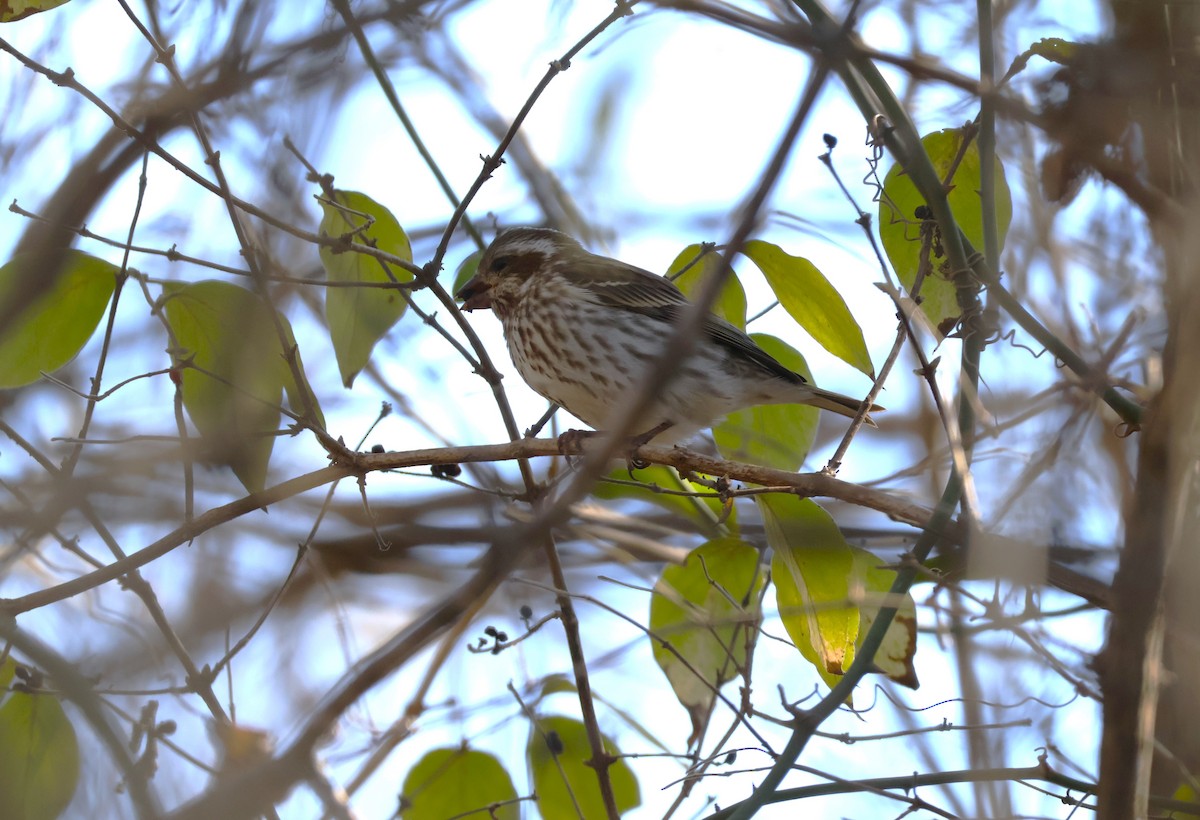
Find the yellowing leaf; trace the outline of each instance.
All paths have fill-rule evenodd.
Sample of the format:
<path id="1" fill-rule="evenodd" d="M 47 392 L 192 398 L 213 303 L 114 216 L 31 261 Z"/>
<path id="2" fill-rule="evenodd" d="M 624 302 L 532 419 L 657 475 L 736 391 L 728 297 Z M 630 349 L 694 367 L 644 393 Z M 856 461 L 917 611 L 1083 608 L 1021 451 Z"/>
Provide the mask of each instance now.
<path id="1" fill-rule="evenodd" d="M 24 18 L 65 4 L 68 0 L 0 0 L 0 23 L 13 22 Z"/>
<path id="2" fill-rule="evenodd" d="M 916 649 L 917 624 L 915 602 L 906 592 L 882 642 L 874 657 L 874 666 L 892 680 L 913 689 L 920 688 L 913 661 Z M 889 593 L 896 576 L 895 571 L 880 567 L 880 559 L 868 551 L 857 547 L 851 547 L 854 557 L 854 584 L 862 586 L 867 598 L 862 607 L 858 647 L 869 630 L 882 605 L 873 601 Z"/>
<path id="3" fill-rule="evenodd" d="M 842 297 L 819 270 L 807 259 L 787 254 L 777 245 L 760 240 L 750 240 L 742 252 L 760 268 L 780 303 L 792 318 L 828 351 L 869 376 L 874 377 L 874 371 L 861 329 Z"/>
<path id="4" fill-rule="evenodd" d="M 326 289 L 326 318 L 344 386 L 350 387 L 356 375 L 366 366 L 375 345 L 401 317 L 407 306 L 404 296 L 395 288 L 372 287 L 372 283 L 410 282 L 414 277 L 408 270 L 387 266 L 373 257 L 353 252 L 335 253 L 330 247 L 322 246 L 319 255 L 331 283 L 364 283 L 360 286 L 331 287 Z M 334 191 L 338 206 L 321 202 L 324 214 L 319 232 L 330 237 L 349 236 L 355 242 L 375 247 L 407 261 L 412 261 L 411 247 L 407 236 L 390 211 L 364 194 L 350 191 Z"/>
<path id="5" fill-rule="evenodd" d="M 421 758 L 405 778 L 401 794 L 400 816 L 406 820 L 444 820 L 451 817 L 477 817 L 481 820 L 517 820 L 520 816 L 518 797 L 510 776 L 498 759 L 484 752 L 465 748 L 445 748 L 430 751 Z"/>
<path id="6" fill-rule="evenodd" d="M 813 501 L 788 494 L 756 495 L 763 518 L 768 542 L 773 551 L 772 576 L 776 589 L 777 603 L 785 629 L 804 658 L 813 664 L 826 683 L 832 687 L 853 661 L 860 624 L 860 612 L 849 600 L 854 559 L 851 549 L 831 517 Z"/>
<path id="7" fill-rule="evenodd" d="M 593 490 L 595 496 L 602 499 L 633 499 L 654 504 L 674 514 L 681 515 L 695 524 L 699 530 L 715 535 L 717 531 L 716 523 L 725 513 L 721 500 L 713 495 L 699 496 L 680 495 L 676 492 L 689 492 L 712 493 L 708 488 L 682 478 L 674 468 L 660 465 L 651 465 L 637 471 L 632 480 L 627 468 L 619 468 L 608 474 L 607 479 L 597 483 Z M 733 519 L 731 514 L 724 522 L 731 526 Z"/>
<path id="8" fill-rule="evenodd" d="M 231 773 L 263 763 L 271 757 L 274 749 L 274 738 L 265 730 L 243 724 L 230 724 L 214 721 L 209 732 L 217 743 L 220 759 L 219 767 L 221 771 Z"/>
<path id="9" fill-rule="evenodd" d="M 800 468 L 811 448 L 818 428 L 820 411 L 815 407 L 793 404 L 789 405 L 766 405 L 749 408 L 729 414 L 724 421 L 714 426 L 712 432 L 718 448 L 724 458 L 792 471 Z M 783 341 L 767 334 L 751 334 L 754 341 L 786 367 L 812 381 L 812 376 L 802 355 Z"/>
<path id="10" fill-rule="evenodd" d="M 653 656 L 666 675 L 678 699 L 692 717 L 694 739 L 707 719 L 717 691 L 725 683 L 744 671 L 755 640 L 760 619 L 759 594 L 764 578 L 759 568 L 759 551 L 741 539 L 723 538 L 707 542 L 689 553 L 683 565 L 666 566 L 656 586 L 650 607 L 649 627 L 653 635 Z M 668 642 L 675 652 L 664 646 L 661 641 Z"/>
<path id="11" fill-rule="evenodd" d="M 532 728 L 527 747 L 528 762 L 541 817 L 550 820 L 561 818 L 602 818 L 607 816 L 597 782 L 595 770 L 584 764 L 593 757 L 583 722 L 564 716 L 538 717 L 536 726 Z M 626 760 L 622 758 L 611 765 L 608 770 L 618 810 L 623 814 L 641 804 L 637 782 Z M 614 744 L 606 737 L 601 738 L 607 754 L 620 754 Z"/>
<path id="12" fill-rule="evenodd" d="M 57 271 L 38 269 L 35 263 L 44 263 L 49 254 L 31 252 L 19 255 L 0 269 L 0 305 L 17 303 L 33 280 L 54 277 L 50 289 L 23 307 L 12 324 L 0 334 L 0 388 L 18 387 L 39 380 L 41 372 L 52 372 L 71 362 L 93 334 L 113 294 L 119 267 L 76 250 L 62 251 L 61 265 Z"/>
<path id="13" fill-rule="evenodd" d="M 1172 795 L 1173 800 L 1185 802 L 1200 802 L 1200 795 L 1190 783 L 1185 782 L 1178 787 Z"/>
<path id="14" fill-rule="evenodd" d="M 887 172 L 879 208 L 879 231 L 884 250 L 904 285 L 911 290 L 917 276 L 921 246 L 920 221 L 915 216 L 916 208 L 926 204 L 907 174 L 897 163 Z M 976 144 L 972 141 L 962 156 L 952 179 L 948 199 L 959 227 L 975 247 L 983 247 L 982 206 L 980 195 L 980 160 Z M 946 260 L 938 252 L 938 242 L 931 249 L 930 272 L 920 288 L 921 307 L 932 323 L 944 333 L 950 330 L 960 314 L 955 288 L 941 267 Z M 939 176 L 943 180 L 959 156 L 964 134 L 962 129 L 947 129 L 926 135 L 922 143 Z M 1011 220 L 1012 203 L 1002 164 L 998 157 L 995 164 L 996 198 L 995 207 L 999 239 L 1002 246 Z"/>
<path id="15" fill-rule="evenodd" d="M 689 298 L 704 280 L 715 274 L 722 261 L 721 256 L 714 251 L 705 252 L 701 244 L 692 244 L 685 248 L 668 267 L 667 275 Z M 744 290 L 735 271 L 731 271 L 723 284 L 722 289 L 711 311 L 740 329 L 745 329 L 747 304 Z"/>
<path id="16" fill-rule="evenodd" d="M 295 395 L 303 388 L 316 404 L 308 387 L 295 385 L 286 362 L 271 307 L 248 290 L 226 282 L 210 280 L 184 285 L 172 283 L 164 286 L 165 316 L 180 349 L 173 351 L 173 360 L 181 369 L 183 406 L 204 439 L 212 460 L 229 465 L 249 491 L 262 490 L 279 420 L 281 395 L 286 386 Z M 291 329 L 285 325 L 285 337 L 292 343 Z"/>
<path id="17" fill-rule="evenodd" d="M 16 820 L 52 820 L 60 815 L 71 801 L 78 784 L 80 772 L 79 750 L 75 731 L 58 700 L 52 695 L 13 691 L 0 706 L 0 817 Z M 15 665 L 10 657 L 5 665 Z"/>

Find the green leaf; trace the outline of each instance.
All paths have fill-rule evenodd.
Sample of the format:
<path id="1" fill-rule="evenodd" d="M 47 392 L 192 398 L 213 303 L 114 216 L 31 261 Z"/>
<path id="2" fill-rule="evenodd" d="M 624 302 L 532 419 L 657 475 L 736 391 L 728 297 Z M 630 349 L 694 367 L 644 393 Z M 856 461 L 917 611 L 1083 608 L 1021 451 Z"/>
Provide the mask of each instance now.
<path id="1" fill-rule="evenodd" d="M 481 820 L 518 820 L 520 813 L 518 797 L 510 776 L 497 758 L 484 752 L 465 748 L 445 748 L 431 751 L 424 755 L 409 772 L 402 787 L 400 816 L 408 820 L 443 820 L 450 817 L 477 817 Z"/>
<path id="2" fill-rule="evenodd" d="M 915 216 L 916 209 L 926 203 L 900 165 L 894 164 L 886 175 L 879 210 L 879 231 L 884 250 L 904 285 L 911 290 L 917 276 L 921 246 L 920 223 Z M 982 205 L 980 194 L 980 160 L 976 144 L 973 140 L 964 153 L 953 177 L 948 199 L 959 228 L 976 247 L 983 246 Z M 920 288 L 921 307 L 933 325 L 944 334 L 952 329 L 960 313 L 955 288 L 942 266 L 945 262 L 934 242 L 931 249 L 930 272 Z M 922 143 L 940 178 L 944 179 L 959 155 L 964 134 L 963 129 L 947 129 L 923 136 Z M 1012 217 L 1012 200 L 1002 164 L 997 156 L 995 164 L 996 196 L 995 208 L 999 239 L 1003 243 Z"/>
<path id="3" fill-rule="evenodd" d="M 457 295 L 464 285 L 477 273 L 478 265 L 482 257 L 483 252 L 477 250 L 466 257 L 458 266 L 450 293 L 453 295 Z"/>
<path id="4" fill-rule="evenodd" d="M 213 460 L 230 465 L 245 487 L 252 492 L 264 488 L 267 468 L 279 422 L 281 394 L 291 378 L 270 306 L 246 289 L 225 282 L 208 280 L 190 284 L 170 283 L 164 286 L 165 315 L 179 349 L 172 352 L 175 365 L 182 368 L 181 385 L 184 407 L 203 438 Z M 284 333 L 292 341 L 289 328 Z"/>
<path id="5" fill-rule="evenodd" d="M 661 465 L 651 465 L 637 471 L 633 480 L 627 468 L 616 468 L 593 487 L 593 496 L 608 500 L 631 499 L 654 504 L 669 512 L 680 516 L 695 523 L 701 531 L 716 534 L 718 522 L 724 517 L 726 525 L 733 527 L 732 507 L 728 516 L 721 501 L 716 495 L 694 496 L 679 495 L 661 490 L 708 493 L 713 492 L 708 488 L 685 479 L 673 468 Z M 635 480 L 636 486 L 628 483 Z"/>
<path id="6" fill-rule="evenodd" d="M 807 259 L 787 254 L 777 245 L 760 240 L 750 240 L 742 252 L 760 268 L 780 303 L 792 318 L 826 350 L 872 378 L 875 374 L 862 331 L 842 297 L 821 272 Z"/>
<path id="7" fill-rule="evenodd" d="M 766 405 L 748 408 L 729 414 L 724 421 L 714 426 L 712 431 L 719 451 L 726 458 L 791 471 L 797 470 L 803 463 L 815 439 L 821 413 L 817 408 L 804 405 L 787 405 Z M 767 334 L 751 334 L 754 341 L 786 367 L 812 381 L 812 376 L 802 355 L 781 340 Z"/>
<path id="8" fill-rule="evenodd" d="M 604 818 L 606 814 L 599 789 L 595 770 L 585 764 L 592 756 L 584 723 L 565 716 L 538 717 L 536 726 L 531 729 L 527 750 L 528 760 L 540 815 L 545 820 Z M 637 782 L 626 760 L 622 758 L 613 763 L 608 770 L 618 810 L 623 814 L 640 805 L 640 794 Z M 607 737 L 601 736 L 607 754 L 619 754 L 619 750 Z"/>
<path id="9" fill-rule="evenodd" d="M 920 688 L 913 661 L 916 649 L 917 624 L 915 600 L 906 592 L 874 658 L 874 666 L 892 680 L 913 689 Z M 854 558 L 854 586 L 861 586 L 865 593 L 865 600 L 861 610 L 858 647 L 873 623 L 896 577 L 896 571 L 880 567 L 881 560 L 869 551 L 851 546 Z"/>
<path id="10" fill-rule="evenodd" d="M 656 586 L 650 603 L 649 627 L 653 635 L 653 656 L 666 675 L 679 701 L 689 712 L 693 725 L 693 738 L 697 737 L 707 719 L 715 698 L 715 690 L 744 671 L 755 640 L 760 619 L 759 594 L 765 578 L 759 567 L 759 551 L 749 544 L 736 538 L 722 538 L 707 542 L 689 553 L 683 565 L 666 566 Z M 677 652 L 668 650 L 659 640 L 668 642 Z"/>
<path id="11" fill-rule="evenodd" d="M 58 700 L 52 695 L 13 691 L 0 706 L 0 816 L 10 820 L 53 820 L 67 808 L 78 785 L 80 773 L 79 749 L 75 731 Z M 9 657 L 4 664 L 10 677 L 16 665 Z"/>
<path id="12" fill-rule="evenodd" d="M 658 747 L 663 753 L 671 753 L 657 738 L 644 727 L 630 714 L 615 704 L 604 698 L 595 687 L 595 681 L 593 681 L 592 696 L 596 701 L 602 703 L 642 736 L 647 742 Z M 565 675 L 550 675 L 543 681 L 541 691 L 533 704 L 540 704 L 548 697 L 555 694 L 569 694 L 577 696 L 578 690 L 575 683 Z"/>
<path id="13" fill-rule="evenodd" d="M 326 317 L 344 386 L 350 387 L 357 374 L 366 366 L 375 345 L 401 317 L 408 304 L 398 289 L 361 286 L 357 287 L 332 287 L 326 289 Z M 326 202 L 321 203 L 324 214 L 319 230 L 322 234 L 333 237 L 349 235 L 354 242 L 372 246 L 411 262 L 412 254 L 408 237 L 390 211 L 364 194 L 350 191 L 334 191 L 339 207 Z M 332 248 L 321 246 L 320 256 L 330 282 L 347 283 L 406 283 L 414 278 L 408 270 L 387 266 L 372 257 L 352 252 L 335 253 Z"/>
<path id="14" fill-rule="evenodd" d="M 68 0 L 10 0 L 0 0 L 0 23 L 13 22 L 24 18 L 65 4 Z"/>
<path id="15" fill-rule="evenodd" d="M 17 665 L 9 655 L 0 666 L 0 700 L 3 700 L 3 695 L 8 689 L 11 683 L 14 678 Z"/>
<path id="16" fill-rule="evenodd" d="M 325 420 L 317 397 L 308 381 L 300 350 L 289 320 L 284 314 L 277 314 L 283 330 L 284 343 L 288 351 L 294 351 L 299 380 L 295 376 L 285 357 L 280 359 L 280 370 L 290 410 L 301 415 L 306 409 L 306 400 L 315 417 L 313 420 L 320 428 L 325 429 Z"/>
<path id="17" fill-rule="evenodd" d="M 1066 66 L 1078 53 L 1082 47 L 1080 43 L 1056 38 L 1043 38 L 1016 57 L 999 84 L 1004 84 L 1017 74 L 1023 71 L 1032 57 L 1038 56 L 1050 62 Z"/>
<path id="18" fill-rule="evenodd" d="M 554 694 L 566 693 L 573 694 L 577 693 L 577 689 L 575 683 L 564 675 L 551 675 L 543 681 L 541 691 L 538 697 L 538 702 L 547 697 Z"/>
<path id="19" fill-rule="evenodd" d="M 853 661 L 860 625 L 859 609 L 850 603 L 851 580 L 854 567 L 854 554 L 831 517 L 813 501 L 788 494 L 756 495 L 763 518 L 768 542 L 773 550 L 772 577 L 776 588 L 777 604 L 785 628 L 803 657 L 814 665 L 825 682 L 832 687 Z"/>
<path id="20" fill-rule="evenodd" d="M 1032 45 L 1026 52 L 1058 64 L 1066 64 L 1077 55 L 1082 46 L 1079 42 L 1070 41 L 1055 37 L 1041 39 Z"/>
<path id="21" fill-rule="evenodd" d="M 22 386 L 39 380 L 41 372 L 52 372 L 71 362 L 95 331 L 113 293 L 119 268 L 109 263 L 76 250 L 62 251 L 61 266 L 57 272 L 34 268 L 33 263 L 44 262 L 49 254 L 33 252 L 20 254 L 0 269 L 0 306 L 17 302 L 33 281 L 54 277 L 51 288 L 22 309 L 16 319 L 0 336 L 0 389 Z"/>
<path id="22" fill-rule="evenodd" d="M 705 246 L 698 244 L 693 244 L 686 247 L 669 266 L 666 277 L 672 280 L 689 298 L 705 279 L 715 274 L 721 265 L 722 257 L 710 249 L 705 254 Z M 731 272 L 723 284 L 721 292 L 712 308 L 712 312 L 738 328 L 745 329 L 747 304 L 744 290 L 735 271 Z"/>

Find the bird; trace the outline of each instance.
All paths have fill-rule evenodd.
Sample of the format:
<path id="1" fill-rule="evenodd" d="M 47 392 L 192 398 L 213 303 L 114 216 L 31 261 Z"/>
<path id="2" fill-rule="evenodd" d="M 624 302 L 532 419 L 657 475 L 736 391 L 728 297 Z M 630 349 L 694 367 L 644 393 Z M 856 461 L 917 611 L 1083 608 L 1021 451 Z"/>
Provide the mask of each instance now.
<path id="1" fill-rule="evenodd" d="M 621 261 L 591 253 L 570 235 L 545 227 L 515 227 L 501 231 L 480 257 L 475 274 L 455 294 L 465 312 L 490 308 L 502 325 L 504 337 L 516 371 L 537 394 L 560 406 L 596 430 L 602 430 L 618 406 L 633 395 L 691 303 L 672 280 Z M 854 418 L 864 403 L 858 399 L 816 387 L 772 357 L 743 331 L 711 312 L 704 316 L 697 339 L 632 427 L 637 443 L 673 444 L 683 441 L 735 411 L 760 404 L 806 404 Z"/>

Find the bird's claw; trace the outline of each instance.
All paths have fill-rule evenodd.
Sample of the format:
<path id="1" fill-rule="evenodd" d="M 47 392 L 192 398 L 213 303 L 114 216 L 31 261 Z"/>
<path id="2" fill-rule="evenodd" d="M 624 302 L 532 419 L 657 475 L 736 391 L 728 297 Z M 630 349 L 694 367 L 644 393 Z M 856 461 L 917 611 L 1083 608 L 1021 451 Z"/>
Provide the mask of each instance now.
<path id="1" fill-rule="evenodd" d="M 558 436 L 557 441 L 559 452 L 565 455 L 583 455 L 583 450 L 582 445 L 584 440 L 591 438 L 597 435 L 596 431 L 569 429 Z"/>
<path id="2" fill-rule="evenodd" d="M 659 424 L 649 430 L 630 439 L 626 460 L 631 479 L 633 470 L 646 468 L 650 466 L 650 461 L 635 456 L 636 451 L 641 447 L 649 442 L 661 433 L 672 427 L 673 423 L 668 421 Z"/>
<path id="3" fill-rule="evenodd" d="M 671 425 L 665 422 L 646 432 L 629 439 L 625 458 L 628 470 L 631 476 L 634 470 L 644 469 L 650 466 L 650 462 L 635 455 L 637 450 Z M 557 441 L 559 452 L 567 456 L 583 454 L 583 442 L 587 439 L 600 435 L 598 431 L 570 429 L 559 435 Z"/>

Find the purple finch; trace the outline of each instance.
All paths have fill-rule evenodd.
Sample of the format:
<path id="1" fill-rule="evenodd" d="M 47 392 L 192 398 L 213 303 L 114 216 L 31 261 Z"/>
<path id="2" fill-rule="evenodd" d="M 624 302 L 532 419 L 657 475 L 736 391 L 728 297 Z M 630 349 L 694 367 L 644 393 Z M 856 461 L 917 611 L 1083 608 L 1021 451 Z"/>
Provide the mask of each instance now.
<path id="1" fill-rule="evenodd" d="M 596 429 L 606 423 L 619 405 L 633 395 L 689 304 L 683 293 L 668 279 L 620 261 L 589 253 L 573 238 L 552 229 L 524 227 L 502 231 L 480 259 L 476 275 L 456 294 L 467 311 L 490 307 L 502 323 L 504 335 L 515 367 L 532 389 Z M 853 417 L 861 406 L 860 400 L 815 387 L 772 357 L 741 330 L 711 313 L 704 318 L 700 335 L 633 427 L 634 432 L 662 444 L 682 440 L 737 410 L 758 404 L 806 404 Z"/>

